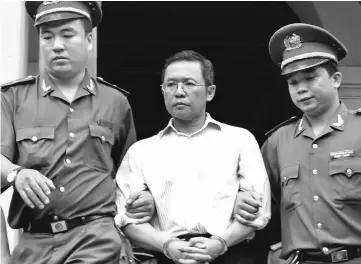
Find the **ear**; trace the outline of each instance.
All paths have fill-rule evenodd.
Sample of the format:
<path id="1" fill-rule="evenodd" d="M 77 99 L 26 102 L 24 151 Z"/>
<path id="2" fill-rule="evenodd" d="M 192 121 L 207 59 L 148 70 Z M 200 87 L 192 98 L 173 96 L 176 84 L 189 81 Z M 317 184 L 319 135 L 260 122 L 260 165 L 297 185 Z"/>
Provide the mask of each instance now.
<path id="1" fill-rule="evenodd" d="M 91 51 L 93 48 L 93 40 L 92 36 L 93 38 L 92 32 L 91 32 L 87 34 L 86 39 L 87 37 L 88 47 L 88 51 Z"/>
<path id="2" fill-rule="evenodd" d="M 211 85 L 206 88 L 207 89 L 206 93 L 207 91 L 207 95 L 206 99 L 208 103 L 209 102 L 214 98 L 216 90 L 216 86 L 215 85 Z"/>
<path id="3" fill-rule="evenodd" d="M 341 84 L 342 78 L 342 73 L 340 72 L 335 72 L 332 76 L 332 78 L 331 76 L 334 86 L 334 88 L 338 89 Z"/>

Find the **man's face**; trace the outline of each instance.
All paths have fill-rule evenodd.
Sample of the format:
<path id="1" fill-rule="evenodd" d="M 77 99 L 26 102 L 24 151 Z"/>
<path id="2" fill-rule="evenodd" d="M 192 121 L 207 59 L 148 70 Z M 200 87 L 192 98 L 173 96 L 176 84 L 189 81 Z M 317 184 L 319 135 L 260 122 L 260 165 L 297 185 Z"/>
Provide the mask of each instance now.
<path id="1" fill-rule="evenodd" d="M 341 82 L 341 73 L 337 72 L 330 76 L 324 67 L 315 67 L 312 68 L 296 72 L 290 75 L 287 79 L 290 95 L 294 104 L 304 113 L 310 116 L 318 116 L 320 115 L 338 103 L 338 96 L 337 89 Z"/>
<path id="2" fill-rule="evenodd" d="M 92 37 L 91 33 L 86 35 L 82 21 L 78 19 L 63 24 L 55 23 L 47 23 L 40 27 L 40 36 L 39 34 L 40 42 L 40 52 L 45 63 L 45 67 L 49 73 L 59 78 L 70 77 L 74 76 L 82 71 L 86 66 L 88 56 L 88 52 L 92 49 Z"/>
<path id="3" fill-rule="evenodd" d="M 190 91 L 184 91 L 180 84 L 175 92 L 163 92 L 166 108 L 173 118 L 181 120 L 196 120 L 205 116 L 206 106 L 207 101 L 211 101 L 214 98 L 215 88 L 214 84 L 209 87 L 205 86 L 205 81 L 202 74 L 202 68 L 200 62 L 194 61 L 179 61 L 170 64 L 165 71 L 164 78 L 164 82 L 174 81 L 177 82 L 185 82 L 189 81 L 204 86 L 198 86 Z"/>

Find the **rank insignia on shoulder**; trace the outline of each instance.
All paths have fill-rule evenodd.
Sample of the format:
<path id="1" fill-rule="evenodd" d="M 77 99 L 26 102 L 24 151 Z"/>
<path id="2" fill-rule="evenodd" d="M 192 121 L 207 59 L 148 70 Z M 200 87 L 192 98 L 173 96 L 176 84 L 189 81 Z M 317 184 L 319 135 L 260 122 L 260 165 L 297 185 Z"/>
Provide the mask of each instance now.
<path id="1" fill-rule="evenodd" d="M 116 89 L 117 90 L 121 92 L 126 96 L 130 95 L 130 92 L 127 91 L 121 88 L 120 88 L 114 84 L 112 84 L 106 81 L 101 77 L 97 77 L 97 79 L 96 77 L 97 81 L 101 83 Z"/>
<path id="2" fill-rule="evenodd" d="M 297 122 L 299 119 L 298 117 L 294 116 L 291 117 L 291 118 L 281 123 L 266 133 L 264 134 L 268 137 L 281 127 L 289 124 Z"/>
<path id="3" fill-rule="evenodd" d="M 29 75 L 28 77 L 23 78 L 9 82 L 10 83 L 3 84 L 1 85 L 1 89 L 3 90 L 7 90 L 9 87 L 14 86 L 21 84 L 30 83 L 34 81 L 37 77 L 38 76 L 33 76 Z"/>

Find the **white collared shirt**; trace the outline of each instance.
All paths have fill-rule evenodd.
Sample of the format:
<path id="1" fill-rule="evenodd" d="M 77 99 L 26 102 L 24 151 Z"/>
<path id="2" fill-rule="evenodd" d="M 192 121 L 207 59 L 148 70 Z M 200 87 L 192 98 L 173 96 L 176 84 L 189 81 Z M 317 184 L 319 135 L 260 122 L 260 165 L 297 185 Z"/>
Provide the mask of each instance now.
<path id="1" fill-rule="evenodd" d="M 221 123 L 213 119 L 207 113 L 206 122 L 201 129 L 190 135 L 178 132 L 174 127 L 171 120 L 166 128 L 154 136 L 140 141 L 132 145 L 125 156 L 116 176 L 118 214 L 115 218 L 116 225 L 120 226 L 133 221 L 125 216 L 124 203 L 131 193 L 149 188 L 155 200 L 157 214 L 153 217 L 151 225 L 157 230 L 166 232 L 171 236 L 177 236 L 188 233 L 210 233 L 214 235 L 222 235 L 233 220 L 232 214 L 236 196 L 240 188 L 254 192 L 262 199 L 262 205 L 258 217 L 251 225 L 259 229 L 263 228 L 268 222 L 270 218 L 270 188 L 268 178 L 258 144 L 254 137 L 248 130 Z"/>

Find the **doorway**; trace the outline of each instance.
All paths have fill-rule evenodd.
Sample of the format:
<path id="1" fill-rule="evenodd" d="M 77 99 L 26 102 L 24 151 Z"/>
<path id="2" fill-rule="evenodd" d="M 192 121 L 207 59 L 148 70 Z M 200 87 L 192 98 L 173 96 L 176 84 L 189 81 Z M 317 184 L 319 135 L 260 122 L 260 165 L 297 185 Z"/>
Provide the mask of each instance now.
<path id="1" fill-rule="evenodd" d="M 254 134 L 261 145 L 265 139 L 264 133 L 283 121 L 299 113 L 290 100 L 286 83 L 280 75 L 280 70 L 271 60 L 268 53 L 268 41 L 272 34 L 282 26 L 300 21 L 286 2 L 150 2 L 126 2 L 122 1 L 110 2 L 103 1 L 102 5 L 104 16 L 98 31 L 98 62 L 97 69 L 98 75 L 124 89 L 128 90 L 131 94 L 128 98 L 133 110 L 138 139 L 152 136 L 165 127 L 170 118 L 165 108 L 160 88 L 161 71 L 166 58 L 183 49 L 193 49 L 211 60 L 215 68 L 215 83 L 217 87 L 216 96 L 206 109 L 215 119 L 228 124 L 246 128 Z"/>

